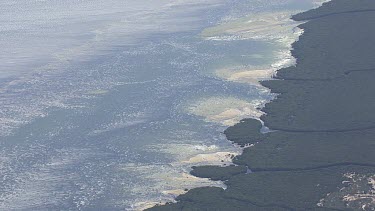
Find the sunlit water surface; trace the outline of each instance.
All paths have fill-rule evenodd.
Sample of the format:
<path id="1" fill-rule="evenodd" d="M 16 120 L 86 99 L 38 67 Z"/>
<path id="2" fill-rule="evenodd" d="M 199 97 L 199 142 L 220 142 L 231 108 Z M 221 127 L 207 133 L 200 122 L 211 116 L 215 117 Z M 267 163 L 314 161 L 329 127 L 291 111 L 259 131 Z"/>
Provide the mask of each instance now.
<path id="1" fill-rule="evenodd" d="M 0 131 L 0 210 L 121 210 L 141 209 L 148 206 L 173 200 L 175 196 L 195 187 L 206 186 L 226 187 L 221 183 L 189 176 L 190 166 L 206 164 L 229 165 L 233 155 L 241 153 L 241 149 L 228 142 L 222 133 L 227 126 L 234 124 L 243 118 L 258 118 L 262 113 L 257 109 L 274 97 L 268 90 L 258 85 L 256 80 L 270 77 L 277 68 L 294 64 L 289 52 L 290 45 L 301 33 L 288 18 L 290 14 L 317 6 L 316 2 L 309 0 L 181 0 L 177 1 L 167 0 L 86 0 L 76 1 L 54 0 L 2 0 L 0 5 Z"/>

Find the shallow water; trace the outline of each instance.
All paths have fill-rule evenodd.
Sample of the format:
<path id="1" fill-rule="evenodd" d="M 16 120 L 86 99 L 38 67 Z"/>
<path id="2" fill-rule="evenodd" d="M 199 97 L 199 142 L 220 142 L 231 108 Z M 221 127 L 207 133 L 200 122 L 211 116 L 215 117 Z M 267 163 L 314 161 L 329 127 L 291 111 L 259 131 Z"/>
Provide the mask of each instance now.
<path id="1" fill-rule="evenodd" d="M 212 0 L 192 1 L 187 0 L 175 1 L 89 1 L 69 2 L 52 0 L 40 1 L 9 1 L 0 2 L 0 22 L 1 26 L 0 44 L 5 50 L 1 52 L 0 75 L 0 172 L 0 209 L 29 210 L 65 209 L 70 210 L 105 209 L 113 210 L 138 209 L 157 203 L 169 201 L 187 189 L 203 186 L 213 186 L 226 187 L 221 183 L 193 177 L 188 174 L 192 165 L 212 164 L 229 165 L 232 156 L 241 152 L 240 148 L 230 144 L 222 133 L 226 126 L 234 124 L 242 118 L 257 118 L 262 114 L 256 109 L 275 97 L 255 82 L 259 79 L 268 78 L 277 68 L 294 63 L 289 53 L 290 44 L 300 34 L 293 23 L 283 16 L 276 20 L 269 21 L 270 14 L 288 14 L 315 6 L 311 0 L 229 1 Z M 264 23 L 283 27 L 271 35 L 268 31 L 261 31 L 254 37 L 253 25 L 244 24 L 254 17 Z M 218 25 L 226 25 L 212 34 L 204 34 L 203 30 Z M 254 70 L 261 71 L 255 74 L 247 73 Z"/>

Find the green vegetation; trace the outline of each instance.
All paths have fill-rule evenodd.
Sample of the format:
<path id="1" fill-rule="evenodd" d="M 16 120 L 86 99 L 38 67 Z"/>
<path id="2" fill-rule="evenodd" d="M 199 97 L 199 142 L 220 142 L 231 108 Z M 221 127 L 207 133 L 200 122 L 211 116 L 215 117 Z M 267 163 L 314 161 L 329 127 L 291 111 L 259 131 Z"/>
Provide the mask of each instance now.
<path id="1" fill-rule="evenodd" d="M 260 141 L 264 138 L 262 134 L 259 132 L 262 126 L 260 122 L 258 120 L 250 119 L 245 119 L 240 122 L 240 123 L 228 128 L 224 132 L 228 140 L 240 145 L 240 146 L 244 146 L 250 144 L 254 144 Z"/>
<path id="2" fill-rule="evenodd" d="M 358 131 L 352 132 L 326 133 L 312 133 L 308 135 L 304 133 L 276 132 L 268 134 L 263 141 L 250 148 L 245 148 L 243 155 L 236 157 L 235 164 L 245 165 L 254 171 L 265 170 L 281 170 L 310 169 L 329 166 L 352 164 L 367 166 L 375 166 L 375 143 L 374 139 L 375 135 L 375 130 L 370 130 L 367 132 Z"/>

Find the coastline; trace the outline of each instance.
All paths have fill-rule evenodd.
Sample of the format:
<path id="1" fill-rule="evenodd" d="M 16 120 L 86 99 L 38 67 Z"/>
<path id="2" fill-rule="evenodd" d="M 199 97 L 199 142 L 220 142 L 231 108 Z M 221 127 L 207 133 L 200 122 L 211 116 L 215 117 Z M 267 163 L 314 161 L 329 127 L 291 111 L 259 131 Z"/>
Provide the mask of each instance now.
<path id="1" fill-rule="evenodd" d="M 267 114 L 260 117 L 265 125 L 276 132 L 263 134 L 259 132 L 262 126 L 258 120 L 246 119 L 226 130 L 225 134 L 229 140 L 241 146 L 255 145 L 244 149 L 243 154 L 235 157 L 234 162 L 235 166 L 224 167 L 206 166 L 195 167 L 191 173 L 195 176 L 225 181 L 228 188 L 224 190 L 220 188 L 209 187 L 193 189 L 175 199 L 178 202 L 152 208 L 152 210 L 215 209 L 223 210 L 230 209 L 281 210 L 307 209 L 356 209 L 371 210 L 374 205 L 374 191 L 372 186 L 364 185 L 357 181 L 373 181 L 375 176 L 374 150 L 375 146 L 371 139 L 375 135 L 374 124 L 374 114 L 370 112 L 375 103 L 372 99 L 371 79 L 375 72 L 375 65 L 371 56 L 371 49 L 364 50 L 374 42 L 375 27 L 371 27 L 371 20 L 374 16 L 375 3 L 367 0 L 358 1 L 334 0 L 319 8 L 295 15 L 292 19 L 300 21 L 309 21 L 299 26 L 306 32 L 293 45 L 292 55 L 297 59 L 297 66 L 279 69 L 275 78 L 280 80 L 261 81 L 261 84 L 279 96 L 261 110 Z M 359 27 L 358 21 L 368 28 Z M 360 192 L 367 192 L 365 196 L 358 195 Z M 253 173 L 249 174 L 248 166 Z"/>
<path id="2" fill-rule="evenodd" d="M 266 103 L 271 101 L 276 95 L 272 94 L 269 89 L 261 85 L 259 81 L 272 79 L 278 69 L 295 65 L 295 58 L 291 55 L 292 45 L 304 31 L 296 27 L 300 24 L 290 19 L 292 15 L 310 9 L 291 9 L 284 8 L 277 12 L 263 11 L 248 15 L 242 18 L 220 23 L 215 26 L 211 26 L 203 30 L 200 34 L 200 38 L 206 42 L 220 43 L 235 42 L 269 43 L 268 45 L 273 47 L 273 50 L 267 52 L 259 51 L 255 54 L 247 49 L 242 56 L 246 56 L 246 53 L 251 53 L 247 56 L 265 61 L 261 64 L 249 60 L 248 65 L 240 63 L 222 63 L 222 65 L 213 65 L 209 69 L 208 74 L 212 77 L 224 82 L 231 83 L 237 86 L 241 85 L 250 90 L 256 90 L 257 94 L 261 94 L 268 95 L 267 99 L 262 99 L 258 96 L 253 96 L 249 98 L 243 97 L 238 98 L 230 96 L 221 95 L 208 97 L 202 97 L 184 108 L 186 112 L 192 115 L 202 117 L 205 122 L 212 123 L 220 126 L 220 132 L 225 136 L 224 132 L 225 128 L 232 126 L 238 123 L 243 119 L 249 118 L 259 120 L 264 113 L 260 110 Z M 184 186 L 183 184 L 175 185 L 181 188 L 162 191 L 163 195 L 171 196 L 166 200 L 148 201 L 136 203 L 133 210 L 144 210 L 152 207 L 175 202 L 175 198 L 187 192 L 188 190 L 200 187 L 215 187 L 226 189 L 224 179 L 220 179 L 220 174 L 216 175 L 217 179 L 209 178 L 205 178 L 200 175 L 195 176 L 194 169 L 198 171 L 203 167 L 219 166 L 224 167 L 226 166 L 236 172 L 241 171 L 245 172 L 250 171 L 246 168 L 237 168 L 233 163 L 233 158 L 242 153 L 243 149 L 252 146 L 251 144 L 242 145 L 230 143 L 226 137 L 221 141 L 227 142 L 235 148 L 229 150 L 231 151 L 220 150 L 214 153 L 210 152 L 204 152 L 172 164 L 173 166 L 178 165 L 187 165 L 185 170 L 187 174 L 196 178 L 207 179 L 213 183 L 208 185 L 204 180 L 201 180 L 202 184 L 197 187 Z M 315 8 L 323 3 L 313 1 L 309 8 Z M 213 33 L 204 33 L 207 31 L 213 31 Z M 268 128 L 261 128 L 266 131 Z"/>

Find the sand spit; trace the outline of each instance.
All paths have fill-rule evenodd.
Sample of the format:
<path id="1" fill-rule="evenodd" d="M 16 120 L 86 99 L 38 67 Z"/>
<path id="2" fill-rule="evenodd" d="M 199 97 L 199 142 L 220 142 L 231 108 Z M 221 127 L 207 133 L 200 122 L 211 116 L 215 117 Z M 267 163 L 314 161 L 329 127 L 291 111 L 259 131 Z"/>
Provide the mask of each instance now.
<path id="1" fill-rule="evenodd" d="M 241 148 L 237 146 L 221 146 L 213 145 L 191 144 L 161 144 L 156 146 L 152 146 L 151 152 L 156 151 L 163 152 L 172 156 L 178 161 L 170 163 L 171 166 L 182 169 L 186 168 L 190 168 L 191 165 L 197 166 L 200 165 L 227 165 L 232 163 L 233 157 L 241 153 Z"/>
<path id="2" fill-rule="evenodd" d="M 194 164 L 194 165 L 208 163 L 211 165 L 227 165 L 232 163 L 232 159 L 236 156 L 238 155 L 238 153 L 228 152 L 215 152 L 217 153 L 205 154 L 200 154 L 193 157 L 185 161 L 182 161 L 183 163 Z"/>
<path id="3" fill-rule="evenodd" d="M 250 67 L 238 66 L 221 68 L 214 71 L 216 76 L 224 80 L 241 83 L 245 83 L 256 86 L 259 92 L 269 92 L 269 90 L 261 86 L 259 81 L 272 78 L 275 74 L 277 69 L 295 64 L 295 60 L 291 53 L 291 46 L 298 38 L 302 34 L 302 30 L 296 29 L 297 23 L 289 19 L 292 12 L 281 12 L 276 14 L 270 13 L 248 17 L 229 23 L 221 25 L 204 30 L 201 34 L 203 38 L 220 42 L 221 41 L 244 39 L 257 39 L 268 40 L 274 42 L 277 49 L 273 54 L 276 60 L 267 67 Z M 217 123 L 226 126 L 232 126 L 236 124 L 241 120 L 247 118 L 259 119 L 264 114 L 260 109 L 267 102 L 262 100 L 255 100 L 249 101 L 229 96 L 219 96 L 200 99 L 188 106 L 187 111 L 192 114 L 203 117 L 205 121 Z M 204 148 L 209 150 L 202 153 L 182 159 L 180 163 L 175 163 L 172 165 L 188 165 L 186 166 L 213 165 L 220 166 L 232 164 L 232 159 L 243 151 L 240 147 L 235 147 L 239 150 L 235 152 L 227 151 L 219 151 L 213 148 Z M 162 192 L 175 196 L 185 192 L 180 189 Z"/>
<path id="4" fill-rule="evenodd" d="M 247 101 L 232 97 L 210 97 L 212 98 L 203 99 L 199 100 L 188 108 L 188 112 L 198 116 L 204 117 L 206 121 L 218 123 L 227 126 L 231 126 L 237 123 L 242 119 L 247 118 L 259 118 L 263 113 L 258 108 L 265 103 L 259 100 Z"/>
<path id="5" fill-rule="evenodd" d="M 234 82 L 251 84 L 258 87 L 260 91 L 270 91 L 266 88 L 261 86 L 259 82 L 273 77 L 278 69 L 296 64 L 296 59 L 291 55 L 292 43 L 294 43 L 304 31 L 296 27 L 299 23 L 290 19 L 292 13 L 298 13 L 298 11 L 287 11 L 289 12 L 269 13 L 261 13 L 253 15 L 234 21 L 206 29 L 200 34 L 203 39 L 215 41 L 225 41 L 250 39 L 271 41 L 278 47 L 274 54 L 276 61 L 271 64 L 267 67 L 251 67 L 237 66 L 220 68 L 214 71 L 215 75 L 221 79 Z M 259 119 L 264 114 L 260 109 L 266 102 L 258 100 L 249 101 L 228 96 L 213 97 L 203 98 L 188 106 L 187 111 L 192 114 L 203 117 L 205 121 L 217 123 L 226 126 L 231 126 L 237 124 L 241 120 L 247 118 Z M 238 147 L 239 152 L 220 151 L 216 151 L 215 147 L 211 148 L 205 147 L 206 152 L 182 160 L 171 165 L 185 165 L 189 166 L 210 165 L 214 165 L 218 166 L 232 164 L 232 159 L 236 156 L 242 153 L 242 148 Z M 185 193 L 186 189 L 163 190 L 163 194 L 175 197 Z M 166 204 L 165 203 L 142 203 L 149 208 L 153 204 Z M 183 176 L 183 181 L 191 179 L 197 181 L 198 178 L 186 177 Z M 254 146 L 249 144 L 246 148 Z M 253 55 L 257 57 L 263 55 Z M 200 187 L 205 186 L 201 184 Z"/>
<path id="6" fill-rule="evenodd" d="M 137 178 L 142 178 L 148 181 L 148 183 L 153 184 L 147 191 L 155 193 L 153 197 L 139 201 L 134 201 L 132 210 L 143 210 L 158 205 L 162 205 L 171 202 L 175 202 L 175 198 L 179 195 L 186 193 L 190 189 L 204 186 L 226 188 L 222 181 L 213 181 L 206 178 L 200 178 L 190 174 L 191 166 L 210 165 L 230 165 L 234 156 L 238 155 L 241 151 L 240 147 L 235 147 L 228 149 L 224 149 L 216 145 L 190 144 L 184 144 L 172 143 L 170 144 L 160 144 L 149 146 L 146 150 L 152 152 L 154 151 L 163 152 L 170 155 L 175 160 L 167 165 L 156 165 L 128 164 L 121 167 L 127 172 L 133 172 Z M 137 193 L 142 194 L 144 191 L 143 186 L 139 187 L 135 186 L 130 188 L 132 189 L 131 193 Z"/>
<path id="7" fill-rule="evenodd" d="M 172 175 L 166 170 L 163 167 L 158 174 L 151 172 L 147 176 L 145 171 L 145 179 L 151 180 L 154 184 L 154 186 L 150 187 L 150 191 L 154 191 L 161 192 L 162 194 L 149 199 L 142 198 L 145 201 L 138 201 L 134 202 L 131 210 L 143 210 L 152 207 L 156 205 L 161 205 L 165 204 L 169 202 L 175 202 L 175 198 L 179 195 L 186 193 L 190 189 L 204 186 L 226 188 L 226 186 L 221 182 L 208 180 L 210 179 L 196 177 L 188 173 L 188 171 L 184 172 L 177 173 Z M 145 190 L 138 189 L 140 193 Z M 137 192 L 136 187 L 132 191 Z M 140 171 L 138 169 L 134 171 Z M 167 172 L 169 173 L 162 173 Z"/>
<path id="8" fill-rule="evenodd" d="M 216 70 L 215 74 L 220 78 L 222 78 L 229 81 L 241 83 L 245 83 L 264 88 L 258 83 L 262 80 L 268 79 L 275 75 L 275 70 L 273 69 L 261 69 L 249 70 L 245 68 L 241 67 L 237 68 L 225 68 Z"/>

